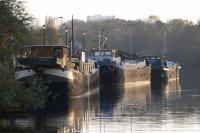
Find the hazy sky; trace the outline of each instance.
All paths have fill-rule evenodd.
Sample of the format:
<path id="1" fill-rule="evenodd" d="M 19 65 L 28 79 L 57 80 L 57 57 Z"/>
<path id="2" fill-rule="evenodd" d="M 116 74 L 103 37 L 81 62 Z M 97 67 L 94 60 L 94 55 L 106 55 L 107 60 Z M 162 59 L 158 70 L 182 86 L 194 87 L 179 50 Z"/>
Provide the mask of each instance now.
<path id="1" fill-rule="evenodd" d="M 94 15 L 98 14 L 105 15 L 113 15 L 118 18 L 127 19 L 144 19 L 151 15 L 157 15 L 161 17 L 161 20 L 165 21 L 168 19 L 177 18 L 181 18 L 190 20 L 196 23 L 200 16 L 200 0 L 26 0 L 27 2 L 25 5 L 30 13 L 35 17 L 39 19 L 40 24 L 44 23 L 45 16 L 59 17 L 60 16 L 64 17 L 64 21 L 70 19 L 72 14 L 74 14 L 74 18 L 85 20 L 88 15 Z"/>

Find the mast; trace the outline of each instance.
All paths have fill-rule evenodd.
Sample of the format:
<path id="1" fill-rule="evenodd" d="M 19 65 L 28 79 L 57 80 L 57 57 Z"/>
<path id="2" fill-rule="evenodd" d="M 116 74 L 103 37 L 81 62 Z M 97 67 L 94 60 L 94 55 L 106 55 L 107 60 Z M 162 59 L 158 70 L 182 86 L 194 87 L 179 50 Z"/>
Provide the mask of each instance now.
<path id="1" fill-rule="evenodd" d="M 99 30 L 99 56 L 100 58 L 100 54 L 101 44 L 101 32 Z"/>
<path id="2" fill-rule="evenodd" d="M 166 56 L 167 52 L 166 41 L 166 30 L 164 33 L 163 46 L 163 56 Z"/>
<path id="3" fill-rule="evenodd" d="M 130 29 L 129 34 L 129 40 L 130 38 L 129 42 L 130 54 L 131 60 L 132 58 L 132 31 L 131 22 L 129 25 L 129 31 Z"/>
<path id="4" fill-rule="evenodd" d="M 129 40 L 129 47 L 127 51 L 130 56 L 127 58 L 132 59 L 133 59 L 133 55 L 135 55 L 134 52 L 138 52 L 136 50 L 135 35 L 136 31 L 135 33 L 136 27 L 135 29 L 136 23 L 137 22 L 131 21 L 130 19 L 126 22 L 125 26 L 127 29 L 128 34 L 129 38 L 128 36 Z M 122 32 L 124 32 L 124 29 L 122 29 Z M 139 54 L 137 53 L 136 53 L 137 55 Z"/>
<path id="5" fill-rule="evenodd" d="M 131 60 L 133 57 L 133 53 L 134 41 L 133 43 L 134 37 L 134 29 L 133 29 L 135 24 L 133 23 L 131 23 L 130 19 L 128 24 L 129 28 L 129 48 L 130 56 Z"/>
<path id="6" fill-rule="evenodd" d="M 73 14 L 72 17 L 72 38 L 71 42 L 72 40 L 71 44 L 72 48 L 71 46 L 72 53 L 72 57 L 74 57 L 74 36 L 73 23 Z"/>

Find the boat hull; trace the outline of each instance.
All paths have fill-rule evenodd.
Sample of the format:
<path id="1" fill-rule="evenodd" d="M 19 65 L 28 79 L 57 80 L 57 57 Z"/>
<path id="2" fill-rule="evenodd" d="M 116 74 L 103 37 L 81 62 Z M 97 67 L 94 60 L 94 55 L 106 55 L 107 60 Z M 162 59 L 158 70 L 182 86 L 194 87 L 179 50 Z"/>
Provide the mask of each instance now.
<path id="1" fill-rule="evenodd" d="M 68 69 L 62 70 L 64 69 L 50 68 L 46 68 L 41 71 L 34 70 L 34 68 L 21 68 L 16 71 L 16 78 L 20 81 L 25 84 L 30 82 L 35 78 L 41 78 L 43 81 L 48 87 L 51 92 L 59 97 L 72 97 L 76 96 L 81 95 L 84 93 L 88 93 L 94 87 L 91 87 L 99 84 L 99 71 L 100 70 L 96 69 L 91 73 L 86 75 L 87 74 L 82 74 L 82 73 L 76 70 L 71 69 L 67 70 Z"/>
<path id="2" fill-rule="evenodd" d="M 180 69 L 177 67 L 175 68 L 169 69 L 168 67 L 167 69 L 165 68 L 163 69 L 164 79 L 165 82 L 176 80 L 179 80 Z"/>
<path id="3" fill-rule="evenodd" d="M 151 67 L 149 66 L 144 66 L 146 67 L 138 68 L 125 68 L 121 69 L 121 72 L 123 76 L 123 80 L 121 80 L 125 83 L 124 84 L 126 87 L 131 86 L 140 86 L 148 84 L 150 84 L 151 78 Z"/>
<path id="4" fill-rule="evenodd" d="M 159 69 L 152 69 L 151 72 L 151 82 L 154 83 L 159 83 L 164 81 L 164 77 L 162 68 L 157 68 Z"/>
<path id="5" fill-rule="evenodd" d="M 178 67 L 174 68 L 163 68 L 150 70 L 152 71 L 152 82 L 166 82 L 175 80 L 179 80 L 180 70 L 180 68 Z"/>
<path id="6" fill-rule="evenodd" d="M 151 78 L 151 68 L 150 66 L 146 66 L 142 68 L 126 68 L 121 66 L 117 66 L 115 71 L 113 71 L 105 73 L 101 73 L 100 78 L 101 76 L 101 82 L 104 84 L 111 84 L 115 85 L 122 84 L 126 87 L 127 86 L 138 86 L 146 84 L 150 84 Z"/>
<path id="7" fill-rule="evenodd" d="M 101 84 L 118 84 L 123 82 L 121 81 L 123 78 L 121 74 L 119 72 L 119 68 L 116 68 L 115 70 L 104 72 L 100 72 L 100 80 Z"/>

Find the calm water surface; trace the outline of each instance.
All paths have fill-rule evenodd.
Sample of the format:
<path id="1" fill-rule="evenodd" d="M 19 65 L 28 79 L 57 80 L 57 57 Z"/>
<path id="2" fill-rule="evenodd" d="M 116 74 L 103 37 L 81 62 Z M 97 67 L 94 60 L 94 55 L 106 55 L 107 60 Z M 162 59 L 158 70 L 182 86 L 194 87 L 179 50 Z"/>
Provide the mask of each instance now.
<path id="1" fill-rule="evenodd" d="M 138 87 L 130 87 L 124 88 L 119 86 L 117 87 L 102 85 L 100 87 L 100 92 L 95 93 L 95 94 L 78 98 L 69 99 L 67 103 L 57 103 L 54 105 L 49 107 L 44 111 L 31 114 L 14 114 L 6 116 L 2 116 L 0 119 L 0 132 L 4 133 L 33 133 L 66 133 L 70 132 L 83 133 L 161 133 L 159 132 L 168 133 L 181 133 L 200 132 L 200 71 L 182 71 L 180 82 L 170 82 L 166 84 L 155 84 Z"/>

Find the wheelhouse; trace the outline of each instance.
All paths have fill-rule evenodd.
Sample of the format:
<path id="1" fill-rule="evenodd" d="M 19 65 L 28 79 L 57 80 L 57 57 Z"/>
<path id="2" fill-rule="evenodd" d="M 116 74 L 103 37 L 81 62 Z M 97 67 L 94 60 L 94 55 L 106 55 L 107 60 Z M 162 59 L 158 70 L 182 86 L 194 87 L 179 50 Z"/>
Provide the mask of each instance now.
<path id="1" fill-rule="evenodd" d="M 95 57 L 102 56 L 115 57 L 117 56 L 117 50 L 113 49 L 104 49 L 100 50 L 92 49 L 90 52 L 90 56 Z"/>
<path id="2" fill-rule="evenodd" d="M 47 57 L 46 58 L 50 57 L 53 58 L 51 57 L 58 58 L 63 58 L 65 56 L 69 57 L 69 48 L 67 46 L 63 45 L 27 45 L 29 46 L 24 46 L 24 57 L 35 58 L 43 58 Z"/>
<path id="3" fill-rule="evenodd" d="M 67 46 L 63 45 L 28 45 L 23 47 L 23 53 L 21 57 L 19 58 L 18 59 L 18 63 L 23 65 L 30 66 L 57 66 L 66 67 L 70 60 L 69 53 L 70 55 L 69 49 Z"/>

